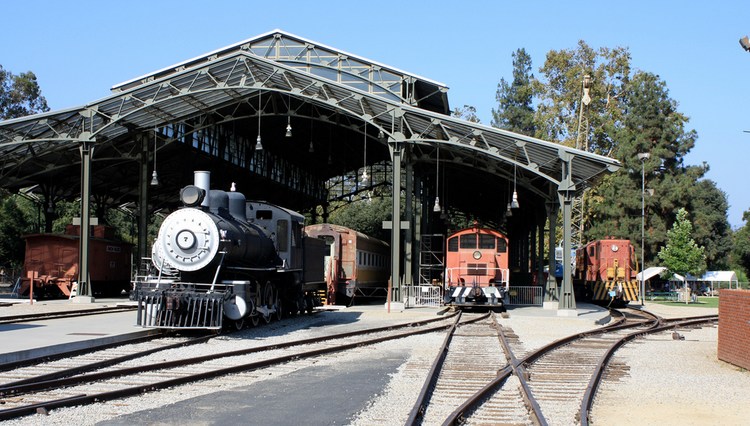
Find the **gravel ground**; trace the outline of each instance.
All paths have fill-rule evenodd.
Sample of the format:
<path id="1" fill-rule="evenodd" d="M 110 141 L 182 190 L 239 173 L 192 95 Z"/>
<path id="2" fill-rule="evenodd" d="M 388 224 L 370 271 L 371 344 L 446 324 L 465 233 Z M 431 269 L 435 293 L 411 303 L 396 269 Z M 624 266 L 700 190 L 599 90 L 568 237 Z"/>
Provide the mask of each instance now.
<path id="1" fill-rule="evenodd" d="M 680 331 L 685 340 L 672 340 L 671 332 L 637 340 L 620 349 L 612 362 L 625 367 L 625 374 L 602 385 L 591 413 L 591 423 L 602 425 L 637 424 L 657 424 L 662 425 L 747 424 L 750 417 L 750 373 L 717 359 L 717 326 Z M 389 359 L 402 358 L 376 393 L 362 400 L 338 414 L 329 424 L 376 425 L 403 424 L 424 381 L 425 375 L 444 336 L 435 334 L 416 337 L 412 340 L 397 340 L 348 352 L 339 356 L 319 359 L 302 368 L 332 368 L 339 364 L 392 355 Z M 210 418 L 178 418 L 164 407 L 181 402 L 203 404 L 216 393 L 236 391 L 254 386 L 277 386 L 279 381 L 294 383 L 296 373 L 304 370 L 280 366 L 262 374 L 246 373 L 223 379 L 217 379 L 111 403 L 53 410 L 49 416 L 31 416 L 7 423 L 12 425 L 31 424 L 96 424 L 100 422 L 118 424 L 125 420 L 147 419 L 150 424 L 211 424 Z M 305 316 L 271 324 L 252 331 L 259 344 L 317 334 L 329 328 L 353 328 L 405 322 L 435 316 L 437 310 L 417 309 L 388 313 L 381 307 L 352 307 L 311 317 Z M 595 327 L 592 318 L 521 315 L 515 315 L 500 320 L 503 326 L 512 328 L 528 351 L 558 338 Z M 718 310 L 698 307 L 667 306 L 647 303 L 646 309 L 665 317 L 712 314 Z M 321 393 L 337 384 L 334 377 L 321 382 Z M 295 407 L 305 401 L 271 401 Z M 152 413 L 147 417 L 128 417 L 144 409 Z M 337 404 L 334 397 L 328 404 Z"/>
<path id="2" fill-rule="evenodd" d="M 603 425 L 649 424 L 668 425 L 747 425 L 750 420 L 750 372 L 717 359 L 718 327 L 712 326 L 692 330 L 678 330 L 685 340 L 673 340 L 671 333 L 664 333 L 637 340 L 622 347 L 613 358 L 612 362 L 628 366 L 627 374 L 614 381 L 607 381 L 599 390 L 590 417 L 592 424 Z M 717 313 L 716 309 L 668 306 L 648 303 L 645 308 L 666 317 L 674 316 L 701 315 Z"/>

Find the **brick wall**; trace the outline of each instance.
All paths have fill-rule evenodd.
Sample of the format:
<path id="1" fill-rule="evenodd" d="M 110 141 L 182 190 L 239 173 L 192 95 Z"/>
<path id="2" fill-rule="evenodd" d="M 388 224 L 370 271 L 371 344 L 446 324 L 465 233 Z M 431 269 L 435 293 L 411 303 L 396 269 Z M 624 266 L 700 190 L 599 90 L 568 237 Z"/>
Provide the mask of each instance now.
<path id="1" fill-rule="evenodd" d="M 718 358 L 723 361 L 750 370 L 750 290 L 736 290 L 720 289 L 719 308 L 718 349 Z"/>

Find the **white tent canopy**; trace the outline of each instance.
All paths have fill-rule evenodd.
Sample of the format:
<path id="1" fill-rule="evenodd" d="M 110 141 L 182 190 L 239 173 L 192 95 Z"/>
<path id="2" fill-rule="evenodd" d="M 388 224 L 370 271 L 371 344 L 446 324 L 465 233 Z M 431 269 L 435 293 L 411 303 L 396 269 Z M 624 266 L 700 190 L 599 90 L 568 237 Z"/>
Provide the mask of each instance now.
<path id="1" fill-rule="evenodd" d="M 699 283 L 700 282 L 709 283 L 712 291 L 716 283 L 728 283 L 729 288 L 734 288 L 738 287 L 738 277 L 734 271 L 707 271 L 700 277 L 696 277 L 690 274 L 684 276 L 677 274 L 672 275 L 668 280 L 687 284 L 689 282 Z M 637 274 L 637 279 L 640 283 L 642 279 L 646 281 L 661 274 L 668 269 L 665 267 L 650 267 Z"/>
<path id="2" fill-rule="evenodd" d="M 702 277 L 698 278 L 694 277 L 688 273 L 687 278 L 688 281 L 699 281 L 722 282 L 738 283 L 738 278 L 734 271 L 707 271 Z"/>
<path id="3" fill-rule="evenodd" d="M 645 281 L 650 279 L 664 272 L 668 268 L 662 267 L 650 267 L 637 274 L 637 279 L 639 282 L 643 279 Z"/>
<path id="4" fill-rule="evenodd" d="M 728 283 L 728 288 L 738 288 L 738 278 L 734 271 L 707 271 L 700 277 L 696 277 L 688 273 L 685 277 L 675 274 L 669 281 L 678 281 L 688 283 L 688 282 L 699 283 L 709 283 L 712 291 L 715 284 L 718 283 Z"/>

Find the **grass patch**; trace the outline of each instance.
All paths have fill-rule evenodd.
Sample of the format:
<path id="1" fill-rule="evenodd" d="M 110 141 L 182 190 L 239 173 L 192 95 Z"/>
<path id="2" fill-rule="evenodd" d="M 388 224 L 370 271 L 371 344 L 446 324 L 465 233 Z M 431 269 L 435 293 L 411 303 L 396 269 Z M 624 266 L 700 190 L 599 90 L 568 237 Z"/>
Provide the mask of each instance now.
<path id="1" fill-rule="evenodd" d="M 684 302 L 662 301 L 654 301 L 650 303 L 654 303 L 671 306 L 682 306 L 697 307 L 714 308 L 718 308 L 719 298 L 717 297 L 698 297 L 697 302 L 693 303 L 685 304 Z"/>

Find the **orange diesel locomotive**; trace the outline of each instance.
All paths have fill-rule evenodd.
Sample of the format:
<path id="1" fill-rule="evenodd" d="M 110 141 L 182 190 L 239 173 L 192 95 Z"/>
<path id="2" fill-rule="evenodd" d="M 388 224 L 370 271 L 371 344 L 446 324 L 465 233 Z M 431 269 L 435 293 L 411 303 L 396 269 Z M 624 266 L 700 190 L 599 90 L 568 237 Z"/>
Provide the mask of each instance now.
<path id="1" fill-rule="evenodd" d="M 638 270 L 638 265 L 633 245 L 626 239 L 614 239 L 610 238 L 593 241 L 576 250 L 576 262 L 574 278 L 574 286 L 577 300 L 589 300 L 596 303 L 618 306 L 622 306 L 631 301 L 637 301 L 639 296 L 638 283 L 636 277 Z"/>
<path id="2" fill-rule="evenodd" d="M 500 232 L 476 226 L 461 230 L 449 235 L 446 242 L 445 275 L 445 284 L 444 303 L 451 306 L 460 307 L 485 306 L 502 308 L 506 301 L 509 282 L 509 273 L 508 238 Z"/>

